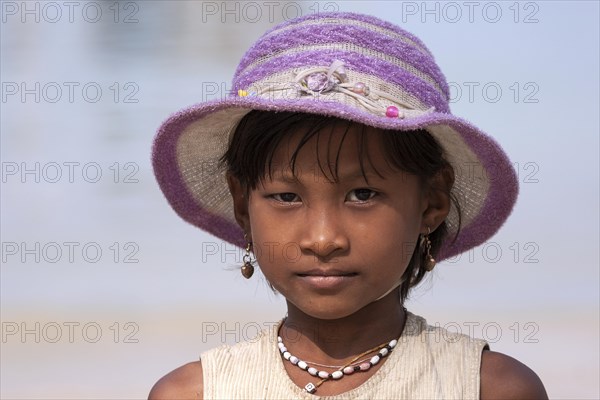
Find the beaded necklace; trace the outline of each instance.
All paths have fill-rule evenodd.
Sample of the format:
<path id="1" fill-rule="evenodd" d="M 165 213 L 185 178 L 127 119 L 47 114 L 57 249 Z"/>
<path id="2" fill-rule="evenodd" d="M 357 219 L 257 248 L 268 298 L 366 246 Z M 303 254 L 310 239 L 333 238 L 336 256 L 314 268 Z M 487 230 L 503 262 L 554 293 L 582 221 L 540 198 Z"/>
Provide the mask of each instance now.
<path id="1" fill-rule="evenodd" d="M 307 364 L 312 365 L 329 368 L 336 369 L 343 368 L 348 364 L 344 365 L 334 365 L 322 364 L 312 361 L 306 361 Z M 351 364 L 352 365 L 357 365 L 369 360 L 370 360 L 371 357 L 367 357 L 363 359 Z"/>
<path id="2" fill-rule="evenodd" d="M 304 388 L 305 391 L 312 394 L 316 391 L 318 387 L 328 380 L 332 379 L 336 380 L 340 379 L 345 375 L 349 375 L 361 371 L 366 371 L 378 363 L 381 359 L 389 354 L 397 344 L 396 338 L 388 343 L 379 345 L 360 354 L 344 365 L 335 371 L 331 373 L 311 367 L 305 362 L 288 352 L 283 342 L 282 338 L 278 335 L 278 345 L 280 352 L 285 360 L 287 360 L 313 376 L 317 376 L 322 379 L 316 384 L 309 382 Z M 357 361 L 366 355 L 376 351 L 379 353 L 368 360 L 361 360 L 365 362 L 356 365 L 352 365 Z"/>

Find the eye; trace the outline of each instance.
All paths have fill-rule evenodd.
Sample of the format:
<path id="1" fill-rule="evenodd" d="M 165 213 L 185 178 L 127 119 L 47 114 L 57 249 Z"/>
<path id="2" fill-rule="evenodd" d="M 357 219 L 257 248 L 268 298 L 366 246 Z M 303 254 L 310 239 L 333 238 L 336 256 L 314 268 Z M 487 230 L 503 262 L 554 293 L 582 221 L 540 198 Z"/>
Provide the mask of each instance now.
<path id="1" fill-rule="evenodd" d="M 286 203 L 296 202 L 299 201 L 299 197 L 294 193 L 288 192 L 284 193 L 280 193 L 271 195 L 275 200 Z"/>
<path id="2" fill-rule="evenodd" d="M 377 193 L 374 191 L 370 189 L 366 188 L 359 188 L 361 189 L 356 189 L 351 191 L 347 196 L 347 200 L 349 201 L 360 202 L 364 202 L 369 200 L 374 197 Z"/>

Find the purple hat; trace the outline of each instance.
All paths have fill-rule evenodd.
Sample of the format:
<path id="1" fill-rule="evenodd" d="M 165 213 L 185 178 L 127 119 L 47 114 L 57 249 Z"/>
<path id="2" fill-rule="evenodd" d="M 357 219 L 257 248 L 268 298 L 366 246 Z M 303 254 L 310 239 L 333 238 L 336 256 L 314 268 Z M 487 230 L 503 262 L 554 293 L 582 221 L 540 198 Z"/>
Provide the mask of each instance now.
<path id="1" fill-rule="evenodd" d="M 197 104 L 176 113 L 162 124 L 155 139 L 152 156 L 155 174 L 161 188 L 174 210 L 185 220 L 218 237 L 241 247 L 245 245 L 242 230 L 235 221 L 232 202 L 226 182 L 225 173 L 219 166 L 219 159 L 227 149 L 230 137 L 240 120 L 252 110 L 303 112 L 342 118 L 374 127 L 401 131 L 425 129 L 439 141 L 455 171 L 455 182 L 452 191 L 460 203 L 462 216 L 460 233 L 454 242 L 448 241 L 442 246 L 438 260 L 448 258 L 481 244 L 495 234 L 511 212 L 517 197 L 518 185 L 516 174 L 505 153 L 494 140 L 466 121 L 452 115 L 449 108 L 449 89 L 444 76 L 436 64 L 431 53 L 417 37 L 392 24 L 370 16 L 350 13 L 320 13 L 288 21 L 269 30 L 244 55 L 234 75 L 232 94 L 226 99 Z M 458 226 L 458 212 L 452 207 L 446 221 L 451 237 L 456 233 Z"/>

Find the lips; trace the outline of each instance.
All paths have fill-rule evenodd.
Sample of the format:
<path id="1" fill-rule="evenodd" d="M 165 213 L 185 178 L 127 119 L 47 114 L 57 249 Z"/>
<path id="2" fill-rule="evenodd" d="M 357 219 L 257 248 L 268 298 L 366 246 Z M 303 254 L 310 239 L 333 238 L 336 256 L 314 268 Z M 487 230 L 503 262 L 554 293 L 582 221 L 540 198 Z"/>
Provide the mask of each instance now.
<path id="1" fill-rule="evenodd" d="M 308 271 L 296 274 L 303 277 L 335 277 L 354 276 L 358 274 L 355 272 L 346 271 L 335 269 L 313 269 Z"/>
<path id="2" fill-rule="evenodd" d="M 295 274 L 299 277 L 300 282 L 308 288 L 319 292 L 328 293 L 338 292 L 352 283 L 358 275 L 358 273 L 336 269 L 314 269 Z"/>

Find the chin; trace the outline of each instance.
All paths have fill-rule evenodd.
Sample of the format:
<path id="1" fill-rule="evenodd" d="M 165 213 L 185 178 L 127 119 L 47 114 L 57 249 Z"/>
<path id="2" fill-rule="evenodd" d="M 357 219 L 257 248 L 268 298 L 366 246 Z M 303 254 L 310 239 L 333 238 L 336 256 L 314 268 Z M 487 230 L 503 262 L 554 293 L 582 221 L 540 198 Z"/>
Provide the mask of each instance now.
<path id="1" fill-rule="evenodd" d="M 334 320 L 347 317 L 359 311 L 364 306 L 354 307 L 355 308 L 348 307 L 348 304 L 334 305 L 324 301 L 319 303 L 319 307 L 309 306 L 300 304 L 296 304 L 296 307 L 305 314 L 315 319 L 328 320 Z"/>

